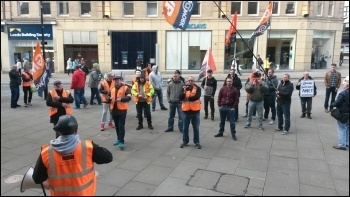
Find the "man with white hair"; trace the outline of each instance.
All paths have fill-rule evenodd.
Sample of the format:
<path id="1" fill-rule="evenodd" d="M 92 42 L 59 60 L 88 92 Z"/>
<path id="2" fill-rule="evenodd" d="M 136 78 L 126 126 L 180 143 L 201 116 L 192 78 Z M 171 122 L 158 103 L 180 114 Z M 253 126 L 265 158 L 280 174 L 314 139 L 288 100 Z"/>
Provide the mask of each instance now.
<path id="1" fill-rule="evenodd" d="M 343 81 L 343 85 L 344 91 L 343 91 L 339 93 L 337 99 L 329 106 L 332 108 L 336 107 L 340 112 L 342 116 L 342 118 L 337 120 L 338 141 L 338 145 L 333 146 L 333 148 L 341 150 L 346 150 L 346 147 L 349 147 L 349 76 L 347 76 Z"/>
<path id="2" fill-rule="evenodd" d="M 302 113 L 303 114 L 299 117 L 302 118 L 304 118 L 307 113 L 307 118 L 312 119 L 311 114 L 312 105 L 312 101 L 313 97 L 315 97 L 317 93 L 317 88 L 315 82 L 314 83 L 313 92 L 313 96 L 311 96 L 305 97 L 301 95 L 301 89 L 300 89 L 302 81 L 306 81 L 308 80 L 313 81 L 313 79 L 309 74 L 307 71 L 305 71 L 302 78 L 300 78 L 296 86 L 296 89 L 299 90 L 299 95 L 301 103 Z"/>

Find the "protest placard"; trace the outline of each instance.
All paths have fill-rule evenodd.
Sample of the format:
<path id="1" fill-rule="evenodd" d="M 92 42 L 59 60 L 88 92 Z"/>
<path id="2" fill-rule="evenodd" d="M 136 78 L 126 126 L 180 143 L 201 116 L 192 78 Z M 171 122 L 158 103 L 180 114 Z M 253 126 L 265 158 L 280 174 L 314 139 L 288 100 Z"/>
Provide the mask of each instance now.
<path id="1" fill-rule="evenodd" d="M 312 80 L 301 80 L 300 83 L 300 97 L 310 97 L 314 96 L 314 81 Z"/>

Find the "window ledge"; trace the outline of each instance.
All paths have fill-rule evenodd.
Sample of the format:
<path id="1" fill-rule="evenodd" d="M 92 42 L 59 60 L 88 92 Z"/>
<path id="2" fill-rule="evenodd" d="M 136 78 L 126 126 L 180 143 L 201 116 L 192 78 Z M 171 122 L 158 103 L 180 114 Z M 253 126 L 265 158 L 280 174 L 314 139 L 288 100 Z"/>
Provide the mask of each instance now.
<path id="1" fill-rule="evenodd" d="M 29 17 L 29 14 L 20 14 L 19 17 Z"/>
<path id="2" fill-rule="evenodd" d="M 246 14 L 249 16 L 259 16 L 259 14 Z"/>
<path id="3" fill-rule="evenodd" d="M 191 17 L 197 18 L 201 17 L 201 15 L 192 15 Z"/>
<path id="4" fill-rule="evenodd" d="M 130 18 L 134 17 L 134 15 L 123 15 L 123 17 Z"/>
<path id="5" fill-rule="evenodd" d="M 81 14 L 83 15 L 79 15 L 82 17 L 91 17 L 91 14 Z"/>
<path id="6" fill-rule="evenodd" d="M 147 17 L 151 18 L 155 18 L 159 16 L 157 15 L 147 15 Z"/>
<path id="7" fill-rule="evenodd" d="M 69 17 L 69 14 L 60 14 L 57 16 L 62 17 Z"/>

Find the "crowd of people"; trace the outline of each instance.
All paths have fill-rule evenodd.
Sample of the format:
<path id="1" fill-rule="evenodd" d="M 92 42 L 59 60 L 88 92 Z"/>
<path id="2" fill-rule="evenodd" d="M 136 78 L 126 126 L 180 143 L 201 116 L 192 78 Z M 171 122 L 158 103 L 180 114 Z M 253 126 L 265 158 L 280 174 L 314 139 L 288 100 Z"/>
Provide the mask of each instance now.
<path id="1" fill-rule="evenodd" d="M 136 106 L 138 124 L 136 130 L 143 129 L 143 119 L 147 121 L 148 129 L 153 130 L 152 115 L 156 109 L 156 97 L 158 97 L 159 105 L 161 110 L 168 110 L 163 101 L 163 79 L 157 65 L 146 64 L 145 68 L 141 70 L 137 69 L 131 85 L 124 82 L 123 75 L 116 75 L 111 72 L 106 73 L 103 78 L 98 63 L 94 63 L 92 68 L 87 74 L 80 65 L 76 65 L 72 76 L 70 88 L 74 90 L 73 97 L 69 90 L 64 90 L 61 81 L 57 80 L 53 82 L 54 89 L 49 91 L 46 102 L 49 109 L 50 120 L 56 133 L 56 139 L 51 141 L 49 145 L 43 146 L 34 171 L 33 178 L 37 184 L 48 180 L 49 184 L 59 187 L 69 187 L 63 182 L 50 180 L 51 173 L 61 173 L 65 170 L 55 172 L 48 170 L 51 161 L 46 157 L 53 157 L 55 161 L 62 159 L 62 154 L 81 155 L 84 150 L 89 152 L 90 157 L 83 171 L 93 167 L 93 162 L 100 164 L 111 162 L 113 158 L 108 150 L 95 144 L 90 140 L 81 141 L 77 135 L 78 125 L 77 121 L 73 116 L 73 111 L 71 105 L 74 101 L 75 109 L 86 108 L 89 103 L 85 97 L 85 82 L 90 74 L 88 84 L 91 90 L 90 104 L 94 106 L 94 98 L 102 106 L 101 125 L 100 130 L 104 132 L 107 121 L 110 128 L 116 128 L 116 139 L 114 144 L 124 151 L 126 130 L 125 125 L 129 104 L 133 101 Z M 290 80 L 290 75 L 285 73 L 279 81 L 273 69 L 269 68 L 263 73 L 258 69 L 253 68 L 244 85 L 236 72 L 237 67 L 233 65 L 222 87 L 218 87 L 213 71 L 208 69 L 201 85 L 196 85 L 193 75 L 184 80 L 179 69 L 175 71 L 168 82 L 166 90 L 166 98 L 169 109 L 168 123 L 164 132 L 174 132 L 175 116 L 177 110 L 178 122 L 177 126 L 182 136 L 181 148 L 188 146 L 190 139 L 189 132 L 191 123 L 193 130 L 193 143 L 197 149 L 201 149 L 200 136 L 200 115 L 202 107 L 201 99 L 204 95 L 204 119 L 215 119 L 215 109 L 217 105 L 220 117 L 219 132 L 213 137 L 224 137 L 225 123 L 229 122 L 232 139 L 237 142 L 236 125 L 239 119 L 238 110 L 242 87 L 247 94 L 245 114 L 241 117 L 247 118 L 244 128 L 252 128 L 253 119 L 258 118 L 258 129 L 264 130 L 264 121 L 268 120 L 271 110 L 271 118 L 268 124 L 273 125 L 277 122 L 275 131 L 280 131 L 283 136 L 289 134 L 291 126 L 290 112 L 294 85 Z M 332 148 L 346 150 L 349 144 L 349 76 L 342 81 L 341 75 L 336 69 L 336 64 L 332 64 L 324 79 L 326 94 L 324 106 L 325 112 L 329 113 L 338 108 L 347 121 L 337 119 L 337 126 L 339 143 Z M 19 87 L 22 83 L 23 89 L 25 106 L 31 106 L 32 94 L 29 87 L 34 82 L 28 69 L 24 68 L 22 74 L 15 64 L 9 73 L 11 93 L 11 108 L 21 107 L 18 103 L 19 95 Z M 303 76 L 299 79 L 295 87 L 299 92 L 301 108 L 301 118 L 312 119 L 312 100 L 317 94 L 317 88 L 315 82 L 308 72 L 304 72 Z M 78 179 L 95 181 L 93 175 L 88 173 L 84 175 L 89 178 L 78 177 Z M 94 186 L 89 186 L 86 193 L 78 194 L 93 194 Z M 337 98 L 335 97 L 342 83 L 344 89 Z M 308 87 L 307 95 L 304 91 L 304 84 L 313 84 Z M 51 194 L 64 194 L 59 191 L 55 191 L 53 186 Z M 215 94 L 218 89 L 217 101 L 215 103 Z M 54 149 L 54 155 L 48 150 Z"/>

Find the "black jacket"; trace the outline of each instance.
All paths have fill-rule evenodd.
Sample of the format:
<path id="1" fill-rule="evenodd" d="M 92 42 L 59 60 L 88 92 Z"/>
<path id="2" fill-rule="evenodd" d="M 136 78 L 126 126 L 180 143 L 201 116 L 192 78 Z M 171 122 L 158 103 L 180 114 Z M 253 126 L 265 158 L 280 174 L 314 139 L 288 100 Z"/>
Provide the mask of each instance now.
<path id="1" fill-rule="evenodd" d="M 349 89 L 347 89 L 339 93 L 337 99 L 332 103 L 331 103 L 330 107 L 334 108 L 334 107 L 338 108 L 343 116 L 345 116 L 349 117 Z"/>
<path id="2" fill-rule="evenodd" d="M 20 86 L 21 84 L 21 78 L 20 74 L 17 70 L 13 70 L 13 68 L 9 73 L 10 80 L 10 84 L 8 85 L 13 86 Z"/>
<path id="3" fill-rule="evenodd" d="M 276 89 L 274 89 L 278 87 L 278 80 L 275 74 L 274 77 L 273 75 L 270 79 L 266 78 L 266 83 L 268 87 L 268 91 L 265 92 L 265 96 L 269 96 L 274 95 L 275 97 L 276 93 Z"/>
<path id="4" fill-rule="evenodd" d="M 277 97 L 277 103 L 284 103 L 291 102 L 292 92 L 293 94 L 294 88 L 293 83 L 289 81 L 289 80 L 284 83 L 282 79 L 277 89 L 279 92 L 279 97 Z"/>
<path id="5" fill-rule="evenodd" d="M 70 91 L 70 93 L 67 98 L 62 97 L 62 92 L 67 90 L 58 91 L 60 90 L 54 90 L 60 98 L 57 102 L 52 99 L 52 95 L 49 93 L 46 101 L 46 105 L 50 107 L 57 108 L 57 113 L 51 116 L 50 117 L 50 123 L 57 123 L 60 116 L 66 114 L 66 110 L 65 109 L 62 105 L 62 103 L 72 103 L 74 102 L 74 98 L 72 96 Z"/>
<path id="6" fill-rule="evenodd" d="M 211 87 L 212 87 L 212 93 L 211 97 L 212 95 L 214 98 L 217 87 L 217 81 L 214 77 L 208 78 L 209 77 L 205 77 L 202 82 L 201 85 L 201 86 L 203 89 L 205 85 Z M 211 95 L 206 95 L 209 96 Z"/>
<path id="7" fill-rule="evenodd" d="M 314 95 L 317 95 L 317 90 L 316 83 L 314 83 Z M 297 84 L 296 86 L 296 90 L 299 90 L 299 97 L 300 95 L 300 85 Z M 299 79 L 298 82 L 298 83 L 305 78 L 303 77 Z M 309 76 L 308 78 L 309 80 L 313 80 L 313 78 Z"/>

